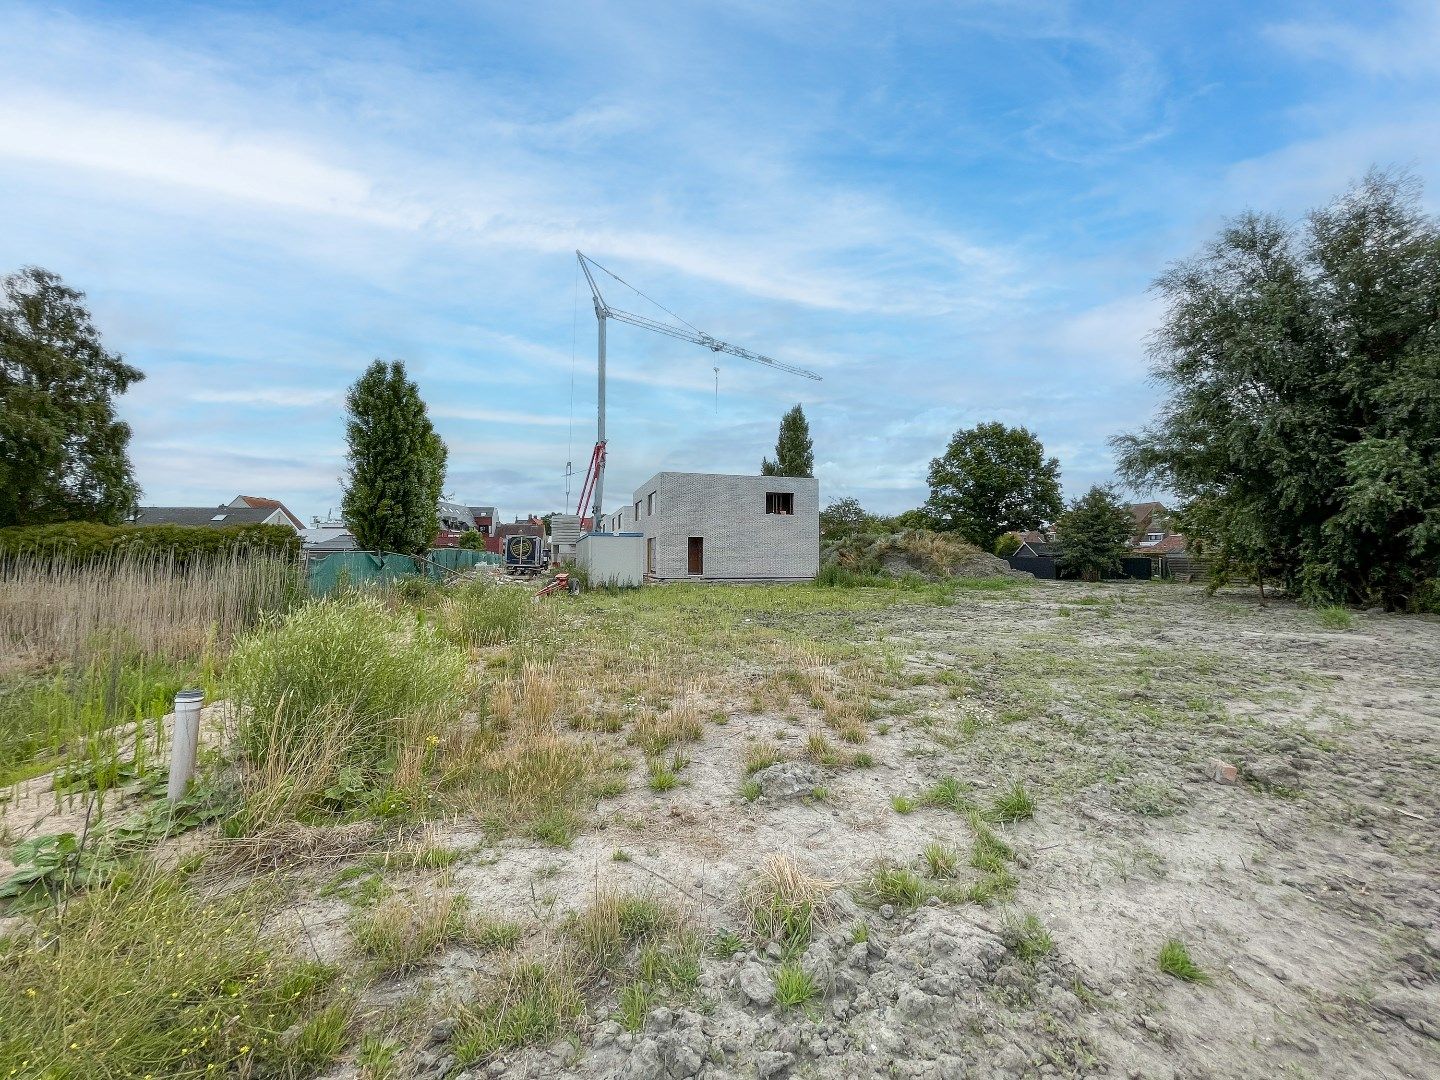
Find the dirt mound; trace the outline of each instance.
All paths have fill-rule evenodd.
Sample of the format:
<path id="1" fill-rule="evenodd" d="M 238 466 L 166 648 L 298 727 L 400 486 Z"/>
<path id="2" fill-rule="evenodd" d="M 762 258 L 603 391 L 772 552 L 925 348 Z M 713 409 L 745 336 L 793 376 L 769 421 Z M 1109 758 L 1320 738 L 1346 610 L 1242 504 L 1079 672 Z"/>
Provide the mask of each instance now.
<path id="1" fill-rule="evenodd" d="M 1019 575 L 1005 561 L 983 551 L 955 536 L 928 530 L 913 529 L 885 534 L 862 533 L 850 535 L 825 546 L 821 560 L 858 573 L 874 573 L 894 577 L 917 574 L 929 580 L 941 580 L 951 577 L 970 577 L 981 578 Z"/>

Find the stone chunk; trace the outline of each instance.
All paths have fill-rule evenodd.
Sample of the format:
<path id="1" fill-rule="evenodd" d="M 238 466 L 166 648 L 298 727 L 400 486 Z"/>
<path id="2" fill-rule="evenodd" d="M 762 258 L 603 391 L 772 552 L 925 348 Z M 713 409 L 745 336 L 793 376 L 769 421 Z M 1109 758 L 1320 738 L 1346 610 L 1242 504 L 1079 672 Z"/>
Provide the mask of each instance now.
<path id="1" fill-rule="evenodd" d="M 1219 783 L 1235 783 L 1238 778 L 1238 771 L 1236 766 L 1219 758 L 1214 758 L 1208 764 L 1209 775 L 1212 780 Z"/>
<path id="2" fill-rule="evenodd" d="M 821 781 L 820 771 L 813 765 L 802 762 L 780 762 L 755 772 L 751 778 L 759 787 L 762 794 L 768 798 L 787 799 L 808 795 Z"/>

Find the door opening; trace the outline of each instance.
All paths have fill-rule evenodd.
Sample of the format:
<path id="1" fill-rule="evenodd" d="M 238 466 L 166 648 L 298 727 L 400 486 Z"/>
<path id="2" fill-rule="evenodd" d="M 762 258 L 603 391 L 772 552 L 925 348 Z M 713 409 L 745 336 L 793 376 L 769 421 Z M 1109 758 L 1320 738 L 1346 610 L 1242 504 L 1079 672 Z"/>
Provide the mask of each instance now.
<path id="1" fill-rule="evenodd" d="M 690 537 L 688 543 L 688 573 L 692 575 L 703 575 L 703 537 Z"/>

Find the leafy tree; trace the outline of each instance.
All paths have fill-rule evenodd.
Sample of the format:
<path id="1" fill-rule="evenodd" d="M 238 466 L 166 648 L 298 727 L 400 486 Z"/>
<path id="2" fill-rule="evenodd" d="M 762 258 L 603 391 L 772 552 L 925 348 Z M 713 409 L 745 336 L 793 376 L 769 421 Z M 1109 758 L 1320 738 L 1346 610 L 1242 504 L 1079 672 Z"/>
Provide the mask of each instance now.
<path id="1" fill-rule="evenodd" d="M 472 550 L 485 550 L 486 535 L 478 530 L 471 529 L 463 532 L 456 542 L 459 548 Z"/>
<path id="2" fill-rule="evenodd" d="M 349 474 L 342 505 L 342 517 L 361 549 L 389 551 L 410 555 L 423 553 L 431 544 L 439 528 L 438 512 L 448 451 L 432 426 L 416 385 L 407 377 L 403 362 L 375 361 L 351 388 L 346 398 Z"/>
<path id="3" fill-rule="evenodd" d="M 931 461 L 928 478 L 931 492 L 924 509 L 939 531 L 955 531 L 982 550 L 991 551 L 1002 532 L 1034 529 L 1058 515 L 1063 507 L 1059 483 L 1059 462 L 1055 457 L 1045 459 L 1043 446 L 1029 430 L 991 422 L 955 433 L 944 455 Z"/>
<path id="4" fill-rule="evenodd" d="M 1313 603 L 1380 603 L 1390 608 L 1424 604 L 1440 568 L 1440 222 L 1422 212 L 1418 182 L 1406 175 L 1373 171 L 1350 191 L 1298 224 L 1250 213 L 1233 220 L 1200 255 L 1172 267 L 1155 286 L 1168 302 L 1167 316 L 1152 347 L 1153 376 L 1170 394 L 1155 425 L 1114 440 L 1123 474 L 1131 483 L 1167 487 L 1184 499 L 1178 523 L 1221 576 L 1236 572 L 1282 580 L 1288 590 Z"/>
<path id="5" fill-rule="evenodd" d="M 818 513 L 821 540 L 831 540 L 848 534 L 863 531 L 876 523 L 880 520 L 865 511 L 857 499 L 849 497 L 834 501 Z"/>
<path id="6" fill-rule="evenodd" d="M 796 477 L 812 477 L 814 466 L 813 446 L 808 425 L 801 406 L 797 404 L 782 417 L 776 447 L 776 460 L 762 459 L 761 475 Z"/>
<path id="7" fill-rule="evenodd" d="M 78 521 L 118 524 L 132 514 L 139 492 L 127 453 L 131 429 L 115 417 L 113 399 L 145 376 L 104 347 L 84 302 L 84 294 L 65 285 L 57 275 L 37 267 L 27 267 L 0 280 L 0 527 Z"/>
<path id="8" fill-rule="evenodd" d="M 1134 520 L 1127 506 L 1118 500 L 1110 487 L 1095 485 L 1087 493 L 1072 502 L 1056 522 L 1058 565 L 1061 570 L 1077 573 L 1087 581 L 1099 580 L 1104 574 L 1118 572 L 1121 568 L 1121 559 L 1130 548 L 1133 540 Z"/>
<path id="9" fill-rule="evenodd" d="M 924 506 L 905 511 L 889 520 L 889 524 L 899 530 L 911 530 L 915 529 L 934 530 L 936 525 L 935 519 Z"/>
<path id="10" fill-rule="evenodd" d="M 1022 546 L 1022 541 L 1018 533 L 1011 531 L 1003 534 L 996 540 L 993 550 L 998 557 L 1006 558 L 1014 554 Z"/>

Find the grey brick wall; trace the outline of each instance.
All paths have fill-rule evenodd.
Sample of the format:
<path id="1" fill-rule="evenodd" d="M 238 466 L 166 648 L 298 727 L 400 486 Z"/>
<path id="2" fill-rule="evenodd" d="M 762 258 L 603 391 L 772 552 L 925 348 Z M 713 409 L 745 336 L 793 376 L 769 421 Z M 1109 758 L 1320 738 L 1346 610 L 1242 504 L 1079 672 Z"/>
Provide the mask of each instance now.
<path id="1" fill-rule="evenodd" d="M 808 580 L 819 571 L 818 483 L 817 479 L 718 474 L 661 472 L 635 490 L 629 517 L 634 515 L 633 503 L 640 502 L 639 519 L 627 525 L 655 541 L 655 580 L 694 579 L 688 572 L 688 538 L 703 537 L 703 580 L 767 579 L 774 580 Z M 766 514 L 766 493 L 787 492 L 794 495 L 794 515 Z"/>

